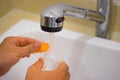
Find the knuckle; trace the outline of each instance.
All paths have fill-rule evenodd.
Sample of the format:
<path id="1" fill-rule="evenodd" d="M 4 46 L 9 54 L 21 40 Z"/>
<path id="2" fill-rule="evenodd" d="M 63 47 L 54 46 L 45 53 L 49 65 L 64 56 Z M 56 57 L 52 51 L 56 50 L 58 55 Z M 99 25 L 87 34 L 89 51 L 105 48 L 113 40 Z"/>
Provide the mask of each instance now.
<path id="1" fill-rule="evenodd" d="M 6 40 L 16 38 L 13 36 L 9 36 L 4 39 Z"/>
<path id="2" fill-rule="evenodd" d="M 9 36 L 5 38 L 4 41 L 13 41 L 13 39 L 18 38 L 14 36 Z"/>
<path id="3" fill-rule="evenodd" d="M 31 44 L 28 48 L 28 54 L 32 53 L 33 51 L 34 53 L 34 48 Z"/>

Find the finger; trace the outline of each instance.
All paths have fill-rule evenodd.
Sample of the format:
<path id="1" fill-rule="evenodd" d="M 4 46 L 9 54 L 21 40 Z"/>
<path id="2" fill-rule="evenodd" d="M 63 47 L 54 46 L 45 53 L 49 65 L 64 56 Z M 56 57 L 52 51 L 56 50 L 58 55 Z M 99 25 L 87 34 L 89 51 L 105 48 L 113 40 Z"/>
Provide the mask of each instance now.
<path id="1" fill-rule="evenodd" d="M 27 46 L 29 44 L 35 43 L 36 40 L 31 38 L 25 37 L 16 37 L 17 41 L 16 39 L 16 44 L 19 46 Z"/>
<path id="2" fill-rule="evenodd" d="M 44 59 L 43 58 L 39 58 L 37 62 L 36 62 L 31 66 L 35 66 L 37 69 L 42 70 L 42 69 L 44 65 Z"/>
<path id="3" fill-rule="evenodd" d="M 25 37 L 13 36 L 9 36 L 11 37 L 7 37 L 3 40 L 6 42 L 9 42 L 10 45 L 23 46 L 25 46 L 31 43 L 34 43 L 35 41 L 35 39 Z"/>
<path id="4" fill-rule="evenodd" d="M 66 72 L 67 73 L 69 69 L 66 63 L 65 62 L 61 62 L 61 63 L 56 70 L 59 71 Z"/>
<path id="5" fill-rule="evenodd" d="M 25 46 L 28 50 L 32 50 L 29 52 L 35 52 L 39 50 L 41 45 L 42 44 L 38 41 L 35 42 L 35 43 L 27 45 L 28 46 Z"/>
<path id="6" fill-rule="evenodd" d="M 21 51 L 19 52 L 22 54 L 17 54 L 21 57 L 25 57 L 24 56 L 30 55 L 30 53 L 37 52 L 40 48 L 40 42 L 35 42 L 37 43 L 30 44 L 24 47 L 20 47 Z"/>
<path id="7" fill-rule="evenodd" d="M 69 71 L 65 80 L 70 80 L 70 74 Z"/>
<path id="8" fill-rule="evenodd" d="M 25 56 L 29 58 L 30 56 L 30 55 L 29 53 L 28 55 Z"/>

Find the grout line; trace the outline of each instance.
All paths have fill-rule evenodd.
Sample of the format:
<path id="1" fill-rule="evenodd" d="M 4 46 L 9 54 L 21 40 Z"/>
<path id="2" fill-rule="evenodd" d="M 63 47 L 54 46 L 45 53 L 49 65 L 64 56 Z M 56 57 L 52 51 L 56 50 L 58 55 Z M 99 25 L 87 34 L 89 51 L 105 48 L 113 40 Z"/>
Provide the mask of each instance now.
<path id="1" fill-rule="evenodd" d="M 13 9 L 4 16 L 0 18 L 0 22 L 1 21 L 5 19 L 10 15 L 14 13 L 16 9 Z"/>

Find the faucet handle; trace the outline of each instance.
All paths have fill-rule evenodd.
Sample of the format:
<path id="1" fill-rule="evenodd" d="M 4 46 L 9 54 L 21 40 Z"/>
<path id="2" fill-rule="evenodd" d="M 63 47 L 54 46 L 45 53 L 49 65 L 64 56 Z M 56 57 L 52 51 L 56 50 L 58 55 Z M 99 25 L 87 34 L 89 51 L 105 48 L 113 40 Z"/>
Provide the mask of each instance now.
<path id="1" fill-rule="evenodd" d="M 64 21 L 66 19 L 64 17 L 60 17 L 56 19 L 56 23 L 60 23 Z"/>

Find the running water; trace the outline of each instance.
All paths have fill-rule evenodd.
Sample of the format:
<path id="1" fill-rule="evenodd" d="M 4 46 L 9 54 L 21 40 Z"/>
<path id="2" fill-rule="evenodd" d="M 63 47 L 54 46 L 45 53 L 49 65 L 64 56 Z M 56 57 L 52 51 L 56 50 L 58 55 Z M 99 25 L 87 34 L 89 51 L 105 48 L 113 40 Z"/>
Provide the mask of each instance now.
<path id="1" fill-rule="evenodd" d="M 57 68 L 62 60 L 62 58 L 57 49 L 55 41 L 54 33 L 49 33 L 50 37 L 50 43 L 49 41 L 50 47 L 49 51 L 45 53 L 44 58 L 45 62 L 43 70 L 48 70 L 46 71 L 51 70 L 53 70 Z"/>
<path id="2" fill-rule="evenodd" d="M 49 33 L 50 37 L 50 41 L 51 49 L 55 49 L 56 48 L 55 45 L 55 40 L 54 33 Z"/>

